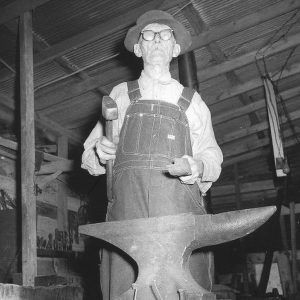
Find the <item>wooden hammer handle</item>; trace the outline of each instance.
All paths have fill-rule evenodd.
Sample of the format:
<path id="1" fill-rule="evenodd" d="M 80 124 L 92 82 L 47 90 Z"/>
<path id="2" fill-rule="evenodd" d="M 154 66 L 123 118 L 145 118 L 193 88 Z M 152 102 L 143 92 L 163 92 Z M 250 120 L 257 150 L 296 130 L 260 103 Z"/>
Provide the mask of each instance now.
<path id="1" fill-rule="evenodd" d="M 113 142 L 113 124 L 112 122 L 118 118 L 118 111 L 116 102 L 110 97 L 108 96 L 104 96 L 102 100 L 102 115 L 106 121 L 106 137 L 107 137 L 109 141 Z M 108 160 L 106 164 L 107 187 L 107 193 L 108 201 L 111 202 L 113 198 L 112 187 L 112 174 L 113 162 L 112 160 Z"/>
<path id="2" fill-rule="evenodd" d="M 112 185 L 113 177 L 112 175 L 113 171 L 113 160 L 108 160 L 106 163 L 107 190 L 107 195 L 109 203 L 110 202 L 113 200 Z M 112 120 L 107 120 L 106 123 L 106 137 L 107 137 L 109 141 L 113 142 L 113 125 Z"/>

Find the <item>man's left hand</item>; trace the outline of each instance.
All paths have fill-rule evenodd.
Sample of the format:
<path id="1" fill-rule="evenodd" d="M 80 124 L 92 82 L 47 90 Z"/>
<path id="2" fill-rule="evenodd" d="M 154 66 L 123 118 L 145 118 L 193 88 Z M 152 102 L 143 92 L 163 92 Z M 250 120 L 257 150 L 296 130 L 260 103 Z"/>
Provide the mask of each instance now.
<path id="1" fill-rule="evenodd" d="M 178 177 L 183 183 L 188 184 L 194 184 L 197 179 L 202 176 L 204 167 L 203 162 L 200 160 L 196 160 L 190 156 L 186 155 L 182 156 L 184 157 L 179 158 L 175 158 L 173 163 L 166 166 L 168 173 L 173 176 Z"/>

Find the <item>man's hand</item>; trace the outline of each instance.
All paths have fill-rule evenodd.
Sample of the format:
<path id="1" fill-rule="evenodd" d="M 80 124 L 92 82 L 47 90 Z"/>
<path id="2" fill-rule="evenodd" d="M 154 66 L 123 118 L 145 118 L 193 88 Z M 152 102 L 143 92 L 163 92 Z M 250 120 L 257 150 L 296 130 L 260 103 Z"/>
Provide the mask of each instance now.
<path id="1" fill-rule="evenodd" d="M 112 142 L 108 140 L 105 136 L 103 136 L 97 141 L 95 145 L 96 149 L 96 152 L 99 157 L 99 158 L 102 163 L 106 163 L 107 160 L 114 160 L 116 156 L 116 145 Z"/>
<path id="2" fill-rule="evenodd" d="M 169 173 L 171 175 L 176 177 L 183 176 L 191 175 L 192 173 L 192 171 L 188 160 L 189 159 L 181 157 L 183 158 L 175 158 L 172 164 L 166 166 L 167 170 Z"/>
<path id="3" fill-rule="evenodd" d="M 181 181 L 182 182 L 186 184 L 194 184 L 198 178 L 202 176 L 204 167 L 203 162 L 200 160 L 196 160 L 190 156 L 186 155 L 182 156 L 184 157 L 179 158 L 175 158 L 173 164 L 167 165 L 167 170 L 170 174 L 170 175 L 178 177 Z"/>

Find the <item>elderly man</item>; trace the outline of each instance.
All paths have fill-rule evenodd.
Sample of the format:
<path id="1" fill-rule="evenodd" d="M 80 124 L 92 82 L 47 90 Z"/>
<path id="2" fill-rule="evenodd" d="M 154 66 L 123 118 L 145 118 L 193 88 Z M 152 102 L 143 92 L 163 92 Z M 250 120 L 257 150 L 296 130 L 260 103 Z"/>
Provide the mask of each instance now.
<path id="1" fill-rule="evenodd" d="M 222 153 L 215 140 L 209 109 L 196 91 L 184 87 L 176 80 L 171 77 L 169 69 L 172 58 L 186 52 L 191 44 L 191 38 L 185 27 L 166 12 L 154 10 L 146 13 L 139 17 L 135 26 L 129 30 L 125 39 L 125 47 L 143 59 L 144 68 L 139 79 L 135 81 L 122 83 L 113 88 L 109 96 L 117 102 L 119 118 L 114 122 L 114 142 L 109 141 L 103 134 L 102 125 L 98 122 L 83 145 L 85 149 L 82 158 L 82 167 L 86 169 L 93 175 L 99 175 L 105 172 L 103 165 L 110 159 L 114 159 L 113 178 L 113 202 L 108 204 L 107 221 L 150 217 L 192 212 L 204 214 L 205 210 L 202 196 L 207 192 L 213 182 L 217 180 L 221 172 Z M 110 296 L 112 300 L 126 291 L 134 281 L 134 272 L 129 260 L 114 253 L 110 258 L 110 280 Z M 208 257 L 206 255 L 202 267 L 204 276 L 210 278 Z"/>

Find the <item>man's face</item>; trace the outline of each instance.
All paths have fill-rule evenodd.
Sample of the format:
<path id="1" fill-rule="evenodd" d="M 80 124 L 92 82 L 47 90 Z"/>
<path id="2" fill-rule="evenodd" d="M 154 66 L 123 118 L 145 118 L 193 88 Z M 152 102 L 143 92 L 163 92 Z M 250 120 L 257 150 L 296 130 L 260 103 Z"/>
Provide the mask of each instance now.
<path id="1" fill-rule="evenodd" d="M 134 46 L 134 51 L 137 56 L 143 58 L 145 64 L 155 65 L 157 64 L 164 65 L 169 64 L 173 57 L 179 56 L 180 51 L 180 47 L 177 43 L 172 32 L 170 39 L 166 40 L 162 39 L 159 34 L 156 34 L 152 41 L 144 40 L 142 36 L 140 36 L 139 43 Z M 164 30 L 172 30 L 169 26 L 162 24 L 153 23 L 146 26 L 142 31 L 150 30 L 156 33 L 160 32 Z"/>

